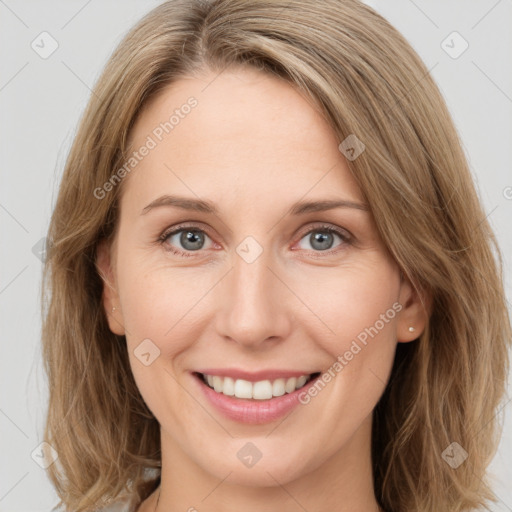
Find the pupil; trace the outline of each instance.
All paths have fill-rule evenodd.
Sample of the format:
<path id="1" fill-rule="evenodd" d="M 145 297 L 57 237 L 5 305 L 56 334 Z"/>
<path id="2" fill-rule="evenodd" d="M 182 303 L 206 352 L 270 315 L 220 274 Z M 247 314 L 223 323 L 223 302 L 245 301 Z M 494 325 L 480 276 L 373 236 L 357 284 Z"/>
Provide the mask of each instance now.
<path id="1" fill-rule="evenodd" d="M 184 231 L 180 238 L 180 244 L 188 250 L 195 250 L 200 249 L 203 241 L 200 233 L 193 231 Z"/>
<path id="2" fill-rule="evenodd" d="M 313 237 L 311 245 L 315 248 L 320 250 L 324 250 L 329 248 L 330 247 L 330 243 L 328 243 L 326 248 L 325 244 L 321 245 L 327 240 L 332 243 L 332 234 L 328 233 L 321 233 L 319 232 L 311 236 Z"/>

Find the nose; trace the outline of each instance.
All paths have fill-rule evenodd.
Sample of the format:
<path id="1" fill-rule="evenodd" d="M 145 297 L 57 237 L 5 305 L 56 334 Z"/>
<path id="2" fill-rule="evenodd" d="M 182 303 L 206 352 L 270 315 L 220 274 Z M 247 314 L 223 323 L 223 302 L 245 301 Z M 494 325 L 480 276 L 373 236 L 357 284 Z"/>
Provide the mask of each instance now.
<path id="1" fill-rule="evenodd" d="M 247 348 L 261 349 L 263 344 L 270 346 L 288 336 L 293 325 L 291 309 L 293 305 L 293 297 L 283 280 L 273 268 L 271 259 L 266 250 L 257 259 L 249 263 L 237 254 L 234 255 L 233 266 L 230 272 L 225 276 L 217 290 L 218 295 L 217 328 L 218 334 L 225 339 L 232 340 Z"/>

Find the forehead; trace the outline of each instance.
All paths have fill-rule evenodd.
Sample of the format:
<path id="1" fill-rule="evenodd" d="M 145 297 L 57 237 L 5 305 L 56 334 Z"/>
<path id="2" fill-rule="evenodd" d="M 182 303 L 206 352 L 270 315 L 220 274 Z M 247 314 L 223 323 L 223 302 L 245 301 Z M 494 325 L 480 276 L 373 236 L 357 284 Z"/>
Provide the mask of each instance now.
<path id="1" fill-rule="evenodd" d="M 236 197 L 262 208 L 276 206 L 276 197 L 280 204 L 295 202 L 309 193 L 362 201 L 361 194 L 338 147 L 340 141 L 332 129 L 312 103 L 287 82 L 256 70 L 238 69 L 217 73 L 207 72 L 178 80 L 161 91 L 142 111 L 131 133 L 131 151 L 136 151 L 146 145 L 151 147 L 140 160 L 124 185 L 126 200 L 150 201 L 163 193 L 185 193 L 207 198 L 217 203 L 227 203 Z"/>

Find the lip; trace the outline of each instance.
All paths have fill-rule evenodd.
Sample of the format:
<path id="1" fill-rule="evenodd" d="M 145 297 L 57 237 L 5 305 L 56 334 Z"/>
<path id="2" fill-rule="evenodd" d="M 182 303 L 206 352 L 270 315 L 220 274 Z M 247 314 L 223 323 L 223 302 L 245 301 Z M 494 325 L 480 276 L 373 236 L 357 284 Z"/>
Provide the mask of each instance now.
<path id="1" fill-rule="evenodd" d="M 310 371 L 306 370 L 302 371 L 284 370 L 274 369 L 276 370 L 264 370 L 255 372 L 251 372 L 234 368 L 231 369 L 227 368 L 207 368 L 203 369 L 194 370 L 198 373 L 201 373 L 207 375 L 225 377 L 230 377 L 234 379 L 243 379 L 252 382 L 256 382 L 264 380 L 275 380 L 281 378 L 299 377 L 303 375 L 310 375 L 317 372 L 317 370 Z"/>
<path id="2" fill-rule="evenodd" d="M 192 376 L 194 381 L 214 409 L 228 419 L 241 423 L 250 424 L 263 424 L 275 421 L 289 413 L 300 404 L 299 395 L 304 392 L 317 381 L 321 374 L 310 380 L 306 385 L 299 389 L 281 396 L 265 400 L 241 399 L 218 393 L 209 387 L 198 373 L 192 372 Z M 205 373 L 211 375 L 226 376 L 239 379 L 244 372 L 225 373 L 228 370 L 215 370 L 219 373 Z M 262 380 L 261 375 L 273 375 L 272 372 L 261 372 L 248 374 L 244 373 L 252 378 L 251 382 Z M 290 372 L 290 377 L 303 375 L 307 373 Z M 284 377 L 286 372 L 280 372 L 277 378 Z M 312 372 L 308 374 L 319 372 Z"/>

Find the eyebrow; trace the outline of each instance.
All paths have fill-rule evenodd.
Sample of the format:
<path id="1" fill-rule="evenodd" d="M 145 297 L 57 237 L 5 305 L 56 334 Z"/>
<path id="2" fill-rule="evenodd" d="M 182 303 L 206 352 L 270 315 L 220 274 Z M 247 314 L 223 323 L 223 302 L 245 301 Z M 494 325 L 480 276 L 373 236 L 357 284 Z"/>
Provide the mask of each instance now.
<path id="1" fill-rule="evenodd" d="M 218 215 L 218 210 L 214 204 L 206 200 L 189 198 L 169 195 L 163 195 L 144 207 L 141 213 L 143 215 L 156 208 L 163 207 L 174 207 L 186 210 Z M 286 215 L 299 215 L 314 212 L 325 211 L 337 208 L 350 208 L 365 211 L 369 211 L 368 204 L 345 200 L 320 200 L 316 201 L 304 201 L 295 203 L 288 211 Z"/>

